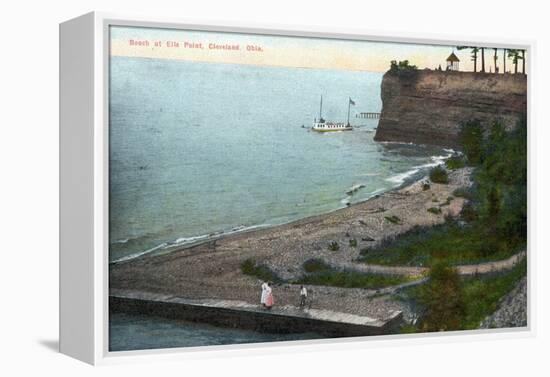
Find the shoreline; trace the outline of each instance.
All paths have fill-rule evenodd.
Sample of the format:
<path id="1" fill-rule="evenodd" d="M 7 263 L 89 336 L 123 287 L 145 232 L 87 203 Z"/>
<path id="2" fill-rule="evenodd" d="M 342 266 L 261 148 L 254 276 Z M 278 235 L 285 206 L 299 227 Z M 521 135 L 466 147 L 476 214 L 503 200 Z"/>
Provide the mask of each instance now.
<path id="1" fill-rule="evenodd" d="M 329 211 L 303 217 L 280 223 L 269 223 L 239 226 L 226 230 L 212 232 L 208 234 L 178 238 L 197 239 L 195 242 L 182 243 L 177 246 L 177 240 L 172 242 L 164 242 L 154 246 L 149 249 L 124 256 L 109 262 L 109 265 L 113 265 L 130 262 L 136 259 L 159 256 L 190 249 L 201 245 L 239 235 L 249 234 L 258 231 L 271 229 L 325 216 L 357 206 L 379 197 L 382 195 L 401 190 L 409 186 L 411 186 L 427 179 L 427 175 L 422 173 L 420 169 L 427 169 L 444 163 L 448 156 L 444 157 L 443 162 L 437 162 L 416 167 L 409 171 L 397 175 L 407 174 L 402 183 L 399 184 L 386 190 L 382 189 L 375 190 L 372 195 L 357 202 L 333 209 Z M 339 202 L 342 203 L 354 195 L 344 192 L 348 196 Z M 411 172 L 415 169 L 419 170 L 415 172 Z M 240 227 L 244 229 L 235 229 Z"/>
<path id="2" fill-rule="evenodd" d="M 385 238 L 402 233 L 417 225 L 428 226 L 444 222 L 445 216 L 457 216 L 465 202 L 464 198 L 454 198 L 448 206 L 443 207 L 441 214 L 432 214 L 426 209 L 434 205 L 434 200 L 444 202 L 456 188 L 470 186 L 471 168 L 463 168 L 449 172 L 450 183 L 445 185 L 432 183 L 429 190 L 423 190 L 422 183 L 427 177 L 420 178 L 359 203 L 327 213 L 301 219 L 282 225 L 233 234 L 211 241 L 163 254 L 150 255 L 120 263 L 110 265 L 110 292 L 129 290 L 192 299 L 238 300 L 255 304 L 259 299 L 259 279 L 241 273 L 241 264 L 249 258 L 269 268 L 285 280 L 293 280 L 303 274 L 302 264 L 307 260 L 317 258 L 336 266 L 354 262 L 361 248 L 373 246 Z M 389 311 L 402 309 L 401 305 L 385 297 L 374 295 L 375 290 L 321 286 L 308 286 L 315 309 L 334 310 L 379 318 Z M 289 284 L 275 285 L 276 305 L 297 305 L 299 299 L 297 286 Z M 327 245 L 332 241 L 340 243 L 340 250 L 336 252 L 328 250 Z M 387 220 L 387 216 L 398 216 L 402 221 L 398 225 Z M 357 247 L 350 247 L 349 239 L 357 239 Z"/>

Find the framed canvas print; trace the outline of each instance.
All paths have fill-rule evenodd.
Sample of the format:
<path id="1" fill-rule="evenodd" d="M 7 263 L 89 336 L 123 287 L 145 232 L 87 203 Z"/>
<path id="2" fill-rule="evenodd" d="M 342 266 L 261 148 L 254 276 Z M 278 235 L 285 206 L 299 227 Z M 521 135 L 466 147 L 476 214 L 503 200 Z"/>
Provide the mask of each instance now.
<path id="1" fill-rule="evenodd" d="M 90 13 L 60 25 L 60 170 L 61 226 L 60 259 L 60 347 L 63 352 L 90 363 L 201 350 L 247 349 L 284 344 L 291 347 L 322 342 L 366 341 L 392 335 L 395 342 L 441 334 L 459 335 L 530 331 L 528 220 L 528 94 L 532 46 L 525 42 L 482 40 L 438 40 L 346 31 L 255 28 L 238 25 L 205 25 Z"/>

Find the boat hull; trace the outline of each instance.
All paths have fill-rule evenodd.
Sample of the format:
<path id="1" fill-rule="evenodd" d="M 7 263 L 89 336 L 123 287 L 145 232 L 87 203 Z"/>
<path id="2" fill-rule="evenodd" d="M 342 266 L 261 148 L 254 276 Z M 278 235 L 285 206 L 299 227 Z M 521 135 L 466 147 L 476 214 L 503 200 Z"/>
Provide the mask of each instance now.
<path id="1" fill-rule="evenodd" d="M 316 132 L 324 133 L 329 132 L 334 132 L 347 131 L 351 131 L 354 129 L 351 127 L 341 128 L 327 129 L 323 129 L 312 127 L 311 129 Z"/>

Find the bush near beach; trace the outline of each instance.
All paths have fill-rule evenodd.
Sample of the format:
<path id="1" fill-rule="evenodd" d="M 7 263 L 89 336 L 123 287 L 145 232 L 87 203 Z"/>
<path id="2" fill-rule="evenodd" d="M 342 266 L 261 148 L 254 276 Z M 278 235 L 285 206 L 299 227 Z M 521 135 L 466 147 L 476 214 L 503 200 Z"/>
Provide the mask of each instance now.
<path id="1" fill-rule="evenodd" d="M 441 166 L 437 166 L 431 169 L 429 176 L 431 181 L 435 183 L 446 184 L 448 184 L 448 174 L 446 170 Z"/>
<path id="2" fill-rule="evenodd" d="M 304 261 L 303 268 L 306 273 L 310 273 L 323 272 L 329 270 L 329 266 L 324 262 L 320 259 L 310 259 L 305 262 Z"/>
<path id="3" fill-rule="evenodd" d="M 264 265 L 258 264 L 252 259 L 246 259 L 241 265 L 241 270 L 243 274 L 251 276 L 256 277 L 262 281 L 278 283 L 282 282 L 282 279 L 273 271 L 268 267 Z"/>
<path id="4" fill-rule="evenodd" d="M 453 170 L 462 168 L 466 166 L 466 162 L 463 156 L 454 156 L 452 157 L 451 157 L 445 161 L 445 165 L 447 169 Z"/>
<path id="5" fill-rule="evenodd" d="M 421 331 L 435 331 L 456 330 L 460 329 L 462 319 L 466 311 L 466 307 L 462 285 L 456 269 L 444 262 L 438 262 L 431 267 L 429 275 L 429 281 L 418 289 L 417 294 L 419 304 L 423 307 L 422 320 L 420 325 Z"/>
<path id="6" fill-rule="evenodd" d="M 335 241 L 333 241 L 329 243 L 328 248 L 331 251 L 338 251 L 340 248 L 339 244 Z"/>
<path id="7" fill-rule="evenodd" d="M 385 219 L 391 223 L 396 224 L 401 224 L 402 222 L 400 218 L 394 215 L 390 215 L 392 216 L 385 216 Z"/>
<path id="8" fill-rule="evenodd" d="M 454 190 L 453 195 L 456 197 L 461 197 L 470 200 L 474 199 L 474 189 L 472 188 L 456 188 L 458 189 Z"/>

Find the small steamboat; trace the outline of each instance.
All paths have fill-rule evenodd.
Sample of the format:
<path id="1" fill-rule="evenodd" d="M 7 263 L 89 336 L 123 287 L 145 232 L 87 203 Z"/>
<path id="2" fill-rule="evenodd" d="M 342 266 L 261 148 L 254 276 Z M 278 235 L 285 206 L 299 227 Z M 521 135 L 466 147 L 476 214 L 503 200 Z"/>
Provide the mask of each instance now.
<path id="1" fill-rule="evenodd" d="M 315 119 L 312 128 L 313 131 L 322 132 L 350 131 L 354 129 L 349 122 L 351 105 L 355 105 L 355 103 L 350 97 L 348 103 L 348 110 L 347 121 L 346 123 L 340 122 L 329 122 L 322 118 L 322 97 L 321 95 L 320 105 L 319 120 Z"/>

